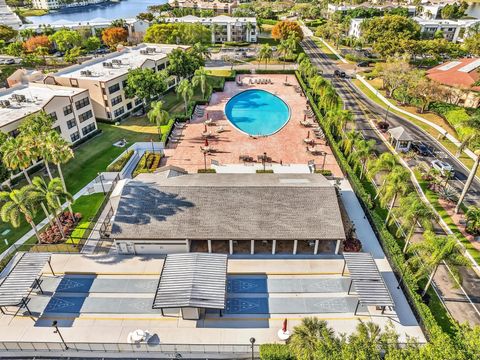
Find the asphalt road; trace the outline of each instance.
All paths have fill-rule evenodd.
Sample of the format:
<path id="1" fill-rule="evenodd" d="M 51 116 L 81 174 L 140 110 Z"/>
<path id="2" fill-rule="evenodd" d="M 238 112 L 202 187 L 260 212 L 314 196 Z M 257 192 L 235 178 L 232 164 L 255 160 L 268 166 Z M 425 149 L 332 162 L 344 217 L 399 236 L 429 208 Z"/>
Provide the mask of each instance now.
<path id="1" fill-rule="evenodd" d="M 426 132 L 409 121 L 395 114 L 389 112 L 371 100 L 365 95 L 347 78 L 342 79 L 334 76 L 334 70 L 338 68 L 333 60 L 328 57 L 311 39 L 306 38 L 301 45 L 313 63 L 323 72 L 323 76 L 330 80 L 341 97 L 346 109 L 351 111 L 354 115 L 356 128 L 362 132 L 364 138 L 376 140 L 376 153 L 379 154 L 389 151 L 378 134 L 371 126 L 369 119 L 383 120 L 387 119 L 391 127 L 402 126 L 416 139 L 428 145 L 438 157 L 452 165 L 455 170 L 455 177 L 448 183 L 460 192 L 467 177 L 468 173 L 454 156 L 445 153 L 436 140 L 429 136 Z M 434 281 L 446 304 L 453 317 L 461 323 L 466 321 L 472 324 L 480 324 L 480 316 L 478 312 L 480 308 L 480 280 L 474 271 L 470 268 L 461 268 L 462 278 L 462 286 L 474 304 L 470 304 L 460 289 L 455 287 L 447 273 L 446 268 L 442 267 L 437 272 Z M 466 202 L 471 204 L 480 205 L 480 184 L 475 180 L 466 198 Z M 413 162 L 424 161 L 428 163 L 435 158 L 418 156 Z M 409 161 L 409 165 L 416 165 L 412 163 Z"/>
<path id="2" fill-rule="evenodd" d="M 453 179 L 448 182 L 460 194 L 464 184 L 468 176 L 468 173 L 457 158 L 445 152 L 438 142 L 422 129 L 411 122 L 393 113 L 388 111 L 371 100 L 358 89 L 349 78 L 340 78 L 334 76 L 334 70 L 338 68 L 333 60 L 328 57 L 312 40 L 307 38 L 302 42 L 302 46 L 313 63 L 322 70 L 324 77 L 330 80 L 344 102 L 345 108 L 353 112 L 355 116 L 357 129 L 361 130 L 365 138 L 370 139 L 375 139 L 377 143 L 376 149 L 379 154 L 387 151 L 387 147 L 383 143 L 376 132 L 372 128 L 367 118 L 387 121 L 391 128 L 399 126 L 403 126 L 412 136 L 416 141 L 420 141 L 428 145 L 437 158 L 439 158 L 453 166 L 455 173 Z M 475 179 L 466 197 L 466 204 L 480 206 L 480 183 Z M 429 164 L 435 157 L 426 157 L 418 156 L 412 161 L 417 162 L 423 161 Z"/>

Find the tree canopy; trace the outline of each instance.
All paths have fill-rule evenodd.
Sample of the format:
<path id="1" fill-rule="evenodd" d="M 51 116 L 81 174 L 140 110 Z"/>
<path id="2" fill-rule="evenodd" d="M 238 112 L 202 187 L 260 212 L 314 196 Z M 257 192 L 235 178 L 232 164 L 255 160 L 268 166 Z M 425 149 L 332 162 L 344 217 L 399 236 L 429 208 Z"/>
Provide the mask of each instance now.
<path id="1" fill-rule="evenodd" d="M 198 69 L 204 65 L 204 60 L 195 52 L 189 51 L 185 51 L 181 49 L 174 49 L 168 56 L 169 66 L 168 64 L 167 70 L 170 75 L 174 75 L 178 77 L 183 78 L 187 77 L 193 74 Z"/>
<path id="2" fill-rule="evenodd" d="M 106 46 L 107 45 L 110 49 L 115 49 L 118 45 L 126 43 L 128 35 L 128 31 L 122 27 L 112 27 L 105 29 L 102 33 L 102 40 Z"/>
<path id="3" fill-rule="evenodd" d="M 27 52 L 34 52 L 39 48 L 41 47 L 49 49 L 51 46 L 51 42 L 47 35 L 39 35 L 37 36 L 33 36 L 26 40 L 23 44 L 24 47 Z"/>
<path id="4" fill-rule="evenodd" d="M 72 48 L 81 46 L 82 42 L 81 35 L 77 32 L 73 30 L 61 29 L 56 32 L 50 36 L 50 40 L 55 43 L 58 50 L 62 51 L 66 51 L 72 49 Z"/>
<path id="5" fill-rule="evenodd" d="M 298 36 L 296 36 L 299 40 L 303 40 L 303 33 L 300 25 L 296 22 L 289 21 L 285 20 L 286 21 L 281 21 L 276 24 L 272 29 L 272 37 L 277 40 L 286 40 L 293 32 Z"/>
<path id="6" fill-rule="evenodd" d="M 151 98 L 160 94 L 166 90 L 166 74 L 164 71 L 156 72 L 151 69 L 136 68 L 128 72 L 127 79 L 127 86 L 125 89 L 126 96 L 131 98 L 135 96 L 148 101 Z"/>
<path id="7" fill-rule="evenodd" d="M 155 43 L 178 44 L 192 45 L 199 42 L 202 43 L 210 43 L 211 39 L 211 33 L 208 28 L 198 23 L 189 24 L 187 23 L 162 23 L 160 24 L 154 24 L 147 29 L 144 39 L 145 42 Z"/>
<path id="8" fill-rule="evenodd" d="M 6 25 L 0 25 L 0 40 L 7 42 L 11 40 L 17 36 L 17 31 L 10 27 Z"/>

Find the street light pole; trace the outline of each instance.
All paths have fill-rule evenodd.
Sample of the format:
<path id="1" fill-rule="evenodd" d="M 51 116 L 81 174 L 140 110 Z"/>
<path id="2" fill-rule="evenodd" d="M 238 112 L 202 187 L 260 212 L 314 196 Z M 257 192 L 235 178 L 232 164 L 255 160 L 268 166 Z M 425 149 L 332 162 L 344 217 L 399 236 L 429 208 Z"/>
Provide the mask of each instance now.
<path id="1" fill-rule="evenodd" d="M 207 155 L 206 151 L 203 152 L 204 156 L 204 169 L 206 173 L 207 170 L 207 159 L 206 161 Z"/>
<path id="2" fill-rule="evenodd" d="M 251 344 L 251 359 L 254 360 L 254 346 L 256 339 L 253 337 L 252 336 L 249 340 Z"/>
<path id="3" fill-rule="evenodd" d="M 65 348 L 65 350 L 68 350 L 68 347 L 63 337 L 60 332 L 57 324 L 59 323 L 55 320 L 56 321 L 53 321 L 51 326 L 55 328 L 54 333 L 57 333 L 59 336 Z"/>
<path id="4" fill-rule="evenodd" d="M 103 192 L 103 194 L 106 194 L 103 182 L 103 175 L 99 172 L 98 174 L 101 184 Z"/>
<path id="5" fill-rule="evenodd" d="M 384 121 L 386 122 L 388 118 L 390 106 L 390 104 L 387 108 L 387 110 Z"/>

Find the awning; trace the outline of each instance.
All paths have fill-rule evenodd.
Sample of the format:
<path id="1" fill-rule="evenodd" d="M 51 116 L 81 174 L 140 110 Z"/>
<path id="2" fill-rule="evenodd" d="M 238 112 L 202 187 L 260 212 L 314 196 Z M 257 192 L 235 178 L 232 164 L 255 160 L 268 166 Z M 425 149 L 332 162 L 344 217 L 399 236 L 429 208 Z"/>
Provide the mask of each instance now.
<path id="1" fill-rule="evenodd" d="M 389 291 L 371 253 L 343 253 L 346 267 L 348 267 L 352 281 L 351 285 L 359 297 L 359 303 L 363 305 L 370 306 L 392 307 L 395 305 Z"/>
<path id="2" fill-rule="evenodd" d="M 225 309 L 226 282 L 227 262 L 227 255 L 221 254 L 199 253 L 187 253 L 183 254 L 167 254 L 155 296 L 152 308 L 154 309 L 191 307 L 198 308 L 221 309 Z"/>
<path id="3" fill-rule="evenodd" d="M 15 306 L 21 304 L 25 298 L 29 295 L 31 289 L 37 280 L 40 273 L 46 263 L 50 261 L 51 253 L 37 253 L 29 252 L 27 253 L 23 253 L 11 260 L 11 268 L 7 275 L 0 282 L 0 306 Z"/>

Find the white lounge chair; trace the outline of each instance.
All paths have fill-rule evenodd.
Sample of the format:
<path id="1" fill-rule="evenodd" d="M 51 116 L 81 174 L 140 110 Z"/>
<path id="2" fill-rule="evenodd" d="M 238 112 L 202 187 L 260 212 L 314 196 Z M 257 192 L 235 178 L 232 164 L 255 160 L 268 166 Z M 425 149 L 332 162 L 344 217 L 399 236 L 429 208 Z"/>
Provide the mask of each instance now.
<path id="1" fill-rule="evenodd" d="M 222 126 L 221 126 L 216 129 L 216 133 L 221 133 L 227 130 Z"/>
<path id="2" fill-rule="evenodd" d="M 208 119 L 204 121 L 205 124 L 209 126 L 214 125 L 215 125 L 215 123 L 213 119 Z"/>
<path id="3" fill-rule="evenodd" d="M 211 137 L 212 136 L 212 132 L 210 131 L 208 132 L 203 132 L 202 135 L 203 138 Z"/>
<path id="4" fill-rule="evenodd" d="M 313 144 L 315 143 L 315 139 L 311 138 L 307 138 L 303 139 L 303 142 L 307 144 Z"/>
<path id="5" fill-rule="evenodd" d="M 311 127 L 313 124 L 308 121 L 304 120 L 300 120 L 300 124 L 304 126 L 305 127 Z"/>

